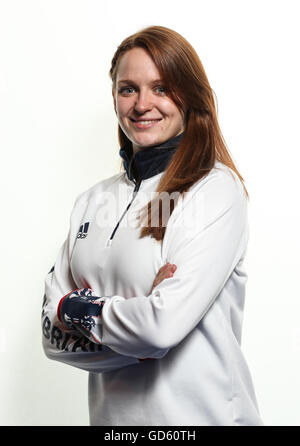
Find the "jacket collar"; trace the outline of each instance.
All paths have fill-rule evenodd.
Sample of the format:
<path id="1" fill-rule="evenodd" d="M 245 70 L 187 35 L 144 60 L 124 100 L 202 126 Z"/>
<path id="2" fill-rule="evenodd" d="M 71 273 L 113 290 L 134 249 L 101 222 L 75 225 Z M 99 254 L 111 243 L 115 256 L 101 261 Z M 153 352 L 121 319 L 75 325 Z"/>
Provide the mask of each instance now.
<path id="1" fill-rule="evenodd" d="M 164 171 L 176 150 L 183 135 L 182 133 L 168 140 L 161 144 L 147 148 L 147 147 L 138 151 L 133 155 L 132 143 L 125 144 L 120 150 L 119 153 L 123 160 L 123 164 L 129 180 L 142 180 L 147 179 Z"/>

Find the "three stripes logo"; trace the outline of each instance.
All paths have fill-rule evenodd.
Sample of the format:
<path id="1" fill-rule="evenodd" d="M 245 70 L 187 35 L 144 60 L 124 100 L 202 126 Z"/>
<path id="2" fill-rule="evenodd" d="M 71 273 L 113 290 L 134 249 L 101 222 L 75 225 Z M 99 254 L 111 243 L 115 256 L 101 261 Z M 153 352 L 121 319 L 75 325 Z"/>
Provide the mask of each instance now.
<path id="1" fill-rule="evenodd" d="M 85 222 L 87 223 L 82 224 L 79 229 L 79 231 L 77 235 L 77 239 L 82 239 L 86 238 L 89 226 L 89 222 Z"/>

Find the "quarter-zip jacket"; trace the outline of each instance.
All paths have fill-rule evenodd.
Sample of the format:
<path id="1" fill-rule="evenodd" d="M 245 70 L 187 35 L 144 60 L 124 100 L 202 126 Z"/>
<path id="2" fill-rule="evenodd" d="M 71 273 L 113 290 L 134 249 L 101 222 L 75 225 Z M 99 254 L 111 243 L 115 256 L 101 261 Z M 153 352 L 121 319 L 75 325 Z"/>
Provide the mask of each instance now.
<path id="1" fill-rule="evenodd" d="M 141 228 L 137 223 L 140 209 L 151 200 L 166 166 L 177 147 L 182 135 L 162 146 L 144 149 L 133 157 L 128 146 L 119 150 L 126 170 L 99 182 L 77 196 L 71 215 L 68 235 L 59 252 L 54 266 L 46 276 L 42 319 L 44 351 L 49 358 L 89 371 L 89 404 L 91 425 L 121 426 L 126 425 L 262 425 L 250 372 L 241 348 L 241 332 L 247 275 L 243 266 L 249 234 L 246 196 L 241 182 L 233 171 L 218 161 L 207 176 L 196 182 L 177 204 L 168 222 L 163 242 L 159 242 L 151 237 L 139 238 Z M 172 277 L 164 280 L 150 292 L 157 271 L 168 261 L 177 265 L 177 270 Z M 140 361 L 144 358 L 154 358 L 146 361 Z"/>

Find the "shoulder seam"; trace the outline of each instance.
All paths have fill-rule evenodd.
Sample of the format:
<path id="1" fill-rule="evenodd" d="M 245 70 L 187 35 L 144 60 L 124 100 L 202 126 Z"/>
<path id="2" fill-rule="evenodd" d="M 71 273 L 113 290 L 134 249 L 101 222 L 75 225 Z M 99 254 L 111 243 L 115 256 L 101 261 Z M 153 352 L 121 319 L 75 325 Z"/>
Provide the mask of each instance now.
<path id="1" fill-rule="evenodd" d="M 225 170 L 221 168 L 219 169 L 218 167 L 218 171 L 222 173 L 219 174 L 216 172 L 209 177 L 209 175 L 208 175 L 204 178 L 202 183 L 201 179 L 193 191 L 191 193 L 186 202 L 181 204 L 181 208 L 180 209 L 174 217 L 174 222 L 173 220 L 172 224 L 176 224 L 177 221 L 180 217 L 184 211 L 189 205 L 197 196 L 209 181 L 209 179 L 212 181 L 223 176 L 223 178 L 227 178 L 231 178 L 231 182 L 233 180 L 236 186 L 237 180 L 238 180 L 240 184 L 239 186 L 235 187 L 237 195 L 237 196 L 241 197 L 241 191 L 243 187 L 239 179 L 239 178 L 234 176 L 234 173 L 230 172 L 231 176 L 229 177 L 228 172 L 224 171 Z M 177 207 L 175 207 L 174 212 L 176 208 Z M 215 179 L 212 178 L 215 177 Z"/>

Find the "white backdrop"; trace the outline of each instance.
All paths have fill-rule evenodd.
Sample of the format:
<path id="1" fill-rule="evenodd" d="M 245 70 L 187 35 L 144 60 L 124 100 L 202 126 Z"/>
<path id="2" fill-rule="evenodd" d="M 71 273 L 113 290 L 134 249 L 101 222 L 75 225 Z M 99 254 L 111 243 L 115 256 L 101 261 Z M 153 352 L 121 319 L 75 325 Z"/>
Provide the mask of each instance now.
<path id="1" fill-rule="evenodd" d="M 70 213 L 77 195 L 100 180 L 117 173 L 120 168 L 117 123 L 112 104 L 111 83 L 108 75 L 111 59 L 119 43 L 130 34 L 150 25 L 167 26 L 181 33 L 196 49 L 205 68 L 212 87 L 217 95 L 220 125 L 234 160 L 245 181 L 250 197 L 250 239 L 246 263 L 248 278 L 242 342 L 242 347 L 251 372 L 262 417 L 266 425 L 300 425 L 300 398 L 299 257 L 299 92 L 299 52 L 298 1 L 254 0 L 153 0 L 149 2 L 114 0 L 1 0 L 0 5 L 0 134 L 1 156 L 1 272 L 0 361 L 1 425 L 88 425 L 87 373 L 47 359 L 42 352 L 40 318 L 45 276 L 53 265 L 68 230 Z"/>

